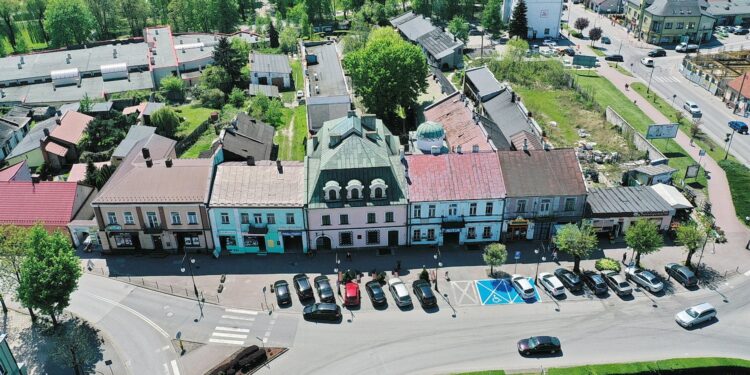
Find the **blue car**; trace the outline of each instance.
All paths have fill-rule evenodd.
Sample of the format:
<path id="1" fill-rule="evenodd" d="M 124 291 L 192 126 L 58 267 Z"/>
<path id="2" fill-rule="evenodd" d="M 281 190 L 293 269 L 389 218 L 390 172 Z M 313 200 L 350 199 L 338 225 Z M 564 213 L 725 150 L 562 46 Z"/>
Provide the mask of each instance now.
<path id="1" fill-rule="evenodd" d="M 739 121 L 730 121 L 728 124 L 730 128 L 742 134 L 748 134 L 748 125 L 743 122 Z"/>

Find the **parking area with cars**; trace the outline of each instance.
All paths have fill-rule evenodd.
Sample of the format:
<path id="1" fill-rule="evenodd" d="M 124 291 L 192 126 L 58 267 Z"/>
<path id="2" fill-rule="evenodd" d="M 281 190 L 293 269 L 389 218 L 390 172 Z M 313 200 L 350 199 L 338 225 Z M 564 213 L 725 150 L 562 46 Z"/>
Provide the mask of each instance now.
<path id="1" fill-rule="evenodd" d="M 476 280 L 475 285 L 481 305 L 493 305 L 534 303 L 541 300 L 539 293 L 533 285 L 533 279 L 529 278 L 531 284 L 534 291 L 534 298 L 524 299 L 513 286 L 510 279 L 494 279 Z"/>

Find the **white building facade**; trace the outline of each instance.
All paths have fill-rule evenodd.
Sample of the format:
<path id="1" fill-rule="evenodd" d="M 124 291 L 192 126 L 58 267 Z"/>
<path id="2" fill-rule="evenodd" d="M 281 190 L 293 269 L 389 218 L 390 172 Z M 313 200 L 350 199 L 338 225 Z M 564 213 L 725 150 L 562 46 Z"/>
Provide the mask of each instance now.
<path id="1" fill-rule="evenodd" d="M 525 0 L 527 8 L 527 20 L 528 30 L 527 37 L 531 39 L 558 38 L 560 33 L 560 26 L 563 4 L 563 0 Z M 512 18 L 513 10 L 520 0 L 510 0 L 504 2 L 501 17 L 504 23 L 508 24 Z"/>

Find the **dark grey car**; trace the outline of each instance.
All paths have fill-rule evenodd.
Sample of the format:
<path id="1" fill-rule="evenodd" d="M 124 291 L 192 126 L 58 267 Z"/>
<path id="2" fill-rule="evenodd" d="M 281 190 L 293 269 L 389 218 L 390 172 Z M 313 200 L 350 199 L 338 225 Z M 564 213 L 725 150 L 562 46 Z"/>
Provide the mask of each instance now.
<path id="1" fill-rule="evenodd" d="M 323 275 L 315 277 L 314 282 L 319 298 L 321 302 L 331 303 L 335 303 L 335 298 L 334 293 L 330 284 L 328 276 Z"/>
<path id="2" fill-rule="evenodd" d="M 603 277 L 599 274 L 593 271 L 583 271 L 583 279 L 585 283 L 592 292 L 597 295 L 602 294 L 608 293 L 607 285 Z"/>
<path id="3" fill-rule="evenodd" d="M 670 263 L 665 266 L 665 272 L 670 276 L 686 287 L 692 287 L 697 285 L 698 280 L 694 272 L 687 267 L 676 263 Z"/>

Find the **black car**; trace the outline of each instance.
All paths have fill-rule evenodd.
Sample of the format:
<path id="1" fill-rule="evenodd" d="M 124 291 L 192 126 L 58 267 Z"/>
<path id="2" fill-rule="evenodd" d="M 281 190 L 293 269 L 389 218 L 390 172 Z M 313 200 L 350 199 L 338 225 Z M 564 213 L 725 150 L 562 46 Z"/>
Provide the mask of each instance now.
<path id="1" fill-rule="evenodd" d="M 334 293 L 330 285 L 328 277 L 324 275 L 315 277 L 314 282 L 320 301 L 330 303 L 335 303 L 335 298 Z"/>
<path id="2" fill-rule="evenodd" d="M 374 306 L 381 306 L 387 303 L 387 299 L 382 287 L 378 281 L 371 281 L 365 284 L 365 288 Z"/>
<path id="3" fill-rule="evenodd" d="M 314 298 L 313 291 L 312 287 L 306 274 L 298 274 L 293 277 L 293 282 L 299 298 L 301 300 L 311 299 Z"/>
<path id="4" fill-rule="evenodd" d="M 604 294 L 608 293 L 607 285 L 603 277 L 599 274 L 593 271 L 583 271 L 583 280 L 585 283 L 594 294 Z"/>
<path id="5" fill-rule="evenodd" d="M 622 55 L 616 54 L 612 54 L 614 55 L 609 55 L 605 57 L 606 62 L 607 61 L 620 62 L 624 62 L 624 59 Z"/>
<path id="6" fill-rule="evenodd" d="M 283 280 L 279 280 L 274 283 L 274 290 L 276 294 L 277 302 L 279 306 L 287 305 L 292 303 L 292 301 L 288 283 Z"/>
<path id="7" fill-rule="evenodd" d="M 559 339 L 557 337 L 549 336 L 533 336 L 527 339 L 518 340 L 518 350 L 522 355 L 527 356 L 533 354 L 553 354 L 561 351 L 561 347 Z"/>
<path id="8" fill-rule="evenodd" d="M 655 49 L 648 52 L 648 56 L 651 57 L 662 57 L 666 56 L 666 51 L 663 49 L 662 49 L 658 48 L 660 49 Z"/>
<path id="9" fill-rule="evenodd" d="M 745 35 L 749 33 L 750 33 L 750 31 L 747 29 L 743 28 L 741 29 L 736 29 L 734 32 L 735 35 Z"/>
<path id="10" fill-rule="evenodd" d="M 342 318 L 341 311 L 340 307 L 336 304 L 332 303 L 317 303 L 310 305 L 306 306 L 303 310 L 303 318 L 307 320 L 320 320 L 337 321 Z"/>
<path id="11" fill-rule="evenodd" d="M 670 263 L 665 266 L 665 270 L 668 275 L 672 277 L 680 283 L 687 287 L 692 287 L 697 285 L 697 278 L 693 271 L 692 271 L 686 266 L 675 263 Z"/>
<path id="12" fill-rule="evenodd" d="M 570 56 L 575 56 L 576 53 L 574 49 L 569 47 L 561 50 L 561 53 Z"/>
<path id="13" fill-rule="evenodd" d="M 566 288 L 573 292 L 581 291 L 583 287 L 583 283 L 581 279 L 578 275 L 567 269 L 563 268 L 559 268 L 554 271 L 554 275 L 561 281 Z"/>
<path id="14" fill-rule="evenodd" d="M 413 282 L 413 292 L 419 301 L 423 308 L 434 307 L 438 304 L 436 298 L 431 289 L 431 284 L 427 281 L 420 279 Z"/>

